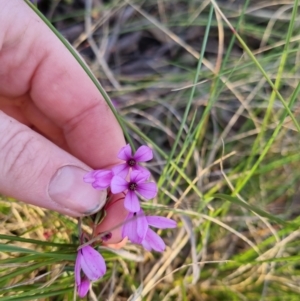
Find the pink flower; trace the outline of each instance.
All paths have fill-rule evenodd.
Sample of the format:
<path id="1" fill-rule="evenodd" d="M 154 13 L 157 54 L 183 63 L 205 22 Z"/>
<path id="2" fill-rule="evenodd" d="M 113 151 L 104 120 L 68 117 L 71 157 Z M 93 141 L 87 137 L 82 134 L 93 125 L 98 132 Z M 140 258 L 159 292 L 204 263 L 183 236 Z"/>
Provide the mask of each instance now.
<path id="1" fill-rule="evenodd" d="M 147 231 L 146 235 L 142 243 L 143 247 L 147 250 L 150 251 L 154 250 L 158 252 L 163 252 L 165 249 L 165 244 L 161 237 L 152 230 L 153 229 L 148 228 Z"/>
<path id="2" fill-rule="evenodd" d="M 163 252 L 165 249 L 165 244 L 161 237 L 148 227 L 147 232 L 143 241 L 142 244 L 145 249 L 149 251 L 154 250 L 158 252 Z M 160 229 L 175 228 L 177 225 L 175 221 L 161 216 L 147 216 L 146 218 L 149 225 Z"/>
<path id="3" fill-rule="evenodd" d="M 126 219 L 123 227 L 122 236 L 123 238 L 127 237 L 133 243 L 142 244 L 145 249 L 149 251 L 154 250 L 160 252 L 164 251 L 165 247 L 165 244 L 161 237 L 148 227 L 151 226 L 161 229 L 171 228 L 175 228 L 177 225 L 175 221 L 161 216 L 145 216 L 145 215 L 142 209 L 135 213 L 129 213 Z"/>
<path id="4" fill-rule="evenodd" d="M 147 232 L 148 227 L 148 223 L 146 218 L 142 209 L 138 212 L 129 212 L 129 213 L 126 218 L 122 229 L 122 238 L 128 237 L 129 240 L 133 243 L 137 244 L 141 244 L 145 237 Z"/>
<path id="5" fill-rule="evenodd" d="M 77 286 L 77 290 L 79 297 L 83 298 L 84 297 L 86 296 L 90 288 L 90 283 L 89 278 L 88 280 L 86 276 L 84 276 L 80 279 L 80 283 Z"/>
<path id="6" fill-rule="evenodd" d="M 96 170 L 89 172 L 84 176 L 83 180 L 87 183 L 91 183 L 94 188 L 97 189 L 102 190 L 106 189 L 110 186 L 111 182 L 112 179 L 114 175 L 112 171 L 113 170 L 103 170 L 99 169 L 101 170 Z"/>
<path id="7" fill-rule="evenodd" d="M 143 167 L 138 165 L 139 162 L 145 162 L 151 160 L 153 157 L 153 153 L 151 149 L 147 146 L 143 145 L 138 148 L 134 155 L 132 155 L 132 151 L 130 145 L 128 144 L 122 148 L 121 149 L 118 154 L 118 158 L 127 162 L 113 167 L 113 170 L 114 174 L 124 178 L 126 177 L 130 169 L 131 167 L 132 169 L 133 170 L 146 171 L 148 170 Z"/>
<path id="8" fill-rule="evenodd" d="M 153 182 L 146 182 L 149 178 L 150 174 L 149 172 L 143 172 L 135 170 L 130 175 L 130 181 L 128 182 L 123 178 L 119 176 L 114 176 L 111 182 L 111 190 L 114 194 L 122 192 L 126 190 L 128 191 L 125 197 L 124 203 L 124 207 L 130 212 L 138 212 L 140 209 L 140 205 L 139 200 L 136 193 L 138 193 L 146 199 L 150 199 L 156 196 L 157 192 L 157 185 Z"/>
<path id="9" fill-rule="evenodd" d="M 76 260 L 75 265 L 75 282 L 77 287 L 77 291 L 80 297 L 84 297 L 87 293 L 90 285 L 90 281 L 95 281 L 102 277 L 106 272 L 106 267 L 105 262 L 103 258 L 100 253 L 99 253 L 94 249 L 90 246 L 86 246 L 78 251 Z M 81 270 L 82 270 L 84 275 L 81 275 Z"/>

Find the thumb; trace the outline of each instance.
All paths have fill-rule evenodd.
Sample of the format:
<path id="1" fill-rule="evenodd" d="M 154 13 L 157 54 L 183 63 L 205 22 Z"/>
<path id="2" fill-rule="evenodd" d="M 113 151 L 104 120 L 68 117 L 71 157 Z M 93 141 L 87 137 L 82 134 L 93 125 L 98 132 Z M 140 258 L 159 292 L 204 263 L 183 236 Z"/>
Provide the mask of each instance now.
<path id="1" fill-rule="evenodd" d="M 83 177 L 90 169 L 89 167 L 68 153 L 58 147 L 37 133 L 0 111 L 0 192 L 4 194 L 25 202 L 31 204 L 49 209 L 72 216 L 78 216 L 91 214 L 102 208 L 106 200 L 106 191 L 98 191 L 92 188 L 90 184 L 84 183 Z"/>

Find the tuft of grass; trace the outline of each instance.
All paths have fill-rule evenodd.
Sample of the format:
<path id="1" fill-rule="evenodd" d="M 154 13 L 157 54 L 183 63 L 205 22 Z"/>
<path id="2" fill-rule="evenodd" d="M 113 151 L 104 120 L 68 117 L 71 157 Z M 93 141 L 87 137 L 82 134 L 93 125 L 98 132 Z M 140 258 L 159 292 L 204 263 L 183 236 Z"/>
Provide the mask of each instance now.
<path id="1" fill-rule="evenodd" d="M 100 249 L 108 264 L 108 274 L 94 285 L 88 300 L 143 300 L 147 301 L 240 300 L 297 300 L 300 292 L 299 241 L 300 237 L 299 142 L 299 34 L 298 0 L 289 3 L 250 1 L 151 0 L 145 1 L 85 1 L 85 5 L 75 0 L 41 1 L 36 5 L 48 19 L 47 24 L 62 33 L 85 59 L 93 73 L 87 71 L 115 113 L 123 128 L 124 133 L 133 146 L 146 143 L 154 149 L 155 159 L 148 165 L 160 188 L 157 198 L 151 203 L 142 204 L 146 210 L 160 213 L 178 220 L 178 229 L 161 231 L 168 248 L 163 254 L 148 253 L 135 246 L 128 244 L 123 251 L 112 253 L 106 249 Z M 77 224 L 76 220 L 2 197 L 0 203 L 2 230 L 0 237 L 0 300 L 75 300 L 73 268 L 77 244 Z"/>

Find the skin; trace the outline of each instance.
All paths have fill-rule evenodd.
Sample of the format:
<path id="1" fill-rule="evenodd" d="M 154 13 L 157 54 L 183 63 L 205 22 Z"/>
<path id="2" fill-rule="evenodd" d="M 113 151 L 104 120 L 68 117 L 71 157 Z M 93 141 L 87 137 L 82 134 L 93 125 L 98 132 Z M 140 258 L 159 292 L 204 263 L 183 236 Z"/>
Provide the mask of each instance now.
<path id="1" fill-rule="evenodd" d="M 122 228 L 121 226 L 124 222 L 128 214 L 128 213 L 124 208 L 124 195 L 120 193 L 115 196 L 112 200 L 105 205 L 106 216 L 102 223 L 96 228 L 96 234 L 104 233 L 107 231 L 111 233 L 111 238 L 104 242 L 104 245 L 107 245 L 116 249 L 123 247 L 127 241 L 127 237 L 122 241 Z M 114 214 L 116 212 L 120 213 L 118 215 Z M 113 228 L 112 225 L 116 225 Z"/>
<path id="2" fill-rule="evenodd" d="M 66 214 L 74 216 L 81 216 L 78 212 L 67 209 L 63 205 L 51 202 L 47 190 L 48 184 L 59 167 L 66 165 L 74 165 L 86 170 L 108 168 L 118 163 L 117 155 L 120 148 L 125 145 L 123 134 L 111 111 L 94 85 L 66 48 L 30 8 L 26 3 L 20 0 L 0 0 L 0 137 L 0 193 L 14 197 L 21 201 L 57 211 Z M 123 214 L 113 211 L 113 215 Z"/>

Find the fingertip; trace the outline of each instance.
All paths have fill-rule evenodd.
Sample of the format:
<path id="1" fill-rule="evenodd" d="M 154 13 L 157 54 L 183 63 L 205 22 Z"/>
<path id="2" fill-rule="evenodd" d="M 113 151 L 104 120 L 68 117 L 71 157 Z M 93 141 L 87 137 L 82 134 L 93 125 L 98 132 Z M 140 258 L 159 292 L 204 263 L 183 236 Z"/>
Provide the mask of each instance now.
<path id="1" fill-rule="evenodd" d="M 111 233 L 110 239 L 106 240 L 104 244 L 115 244 L 119 243 L 123 240 L 122 233 L 122 228 L 125 220 L 129 212 L 124 208 L 124 194 L 117 194 L 112 197 L 110 202 L 105 205 L 106 216 L 105 217 L 101 224 L 97 226 L 96 230 L 96 234 L 98 235 L 106 232 Z"/>

